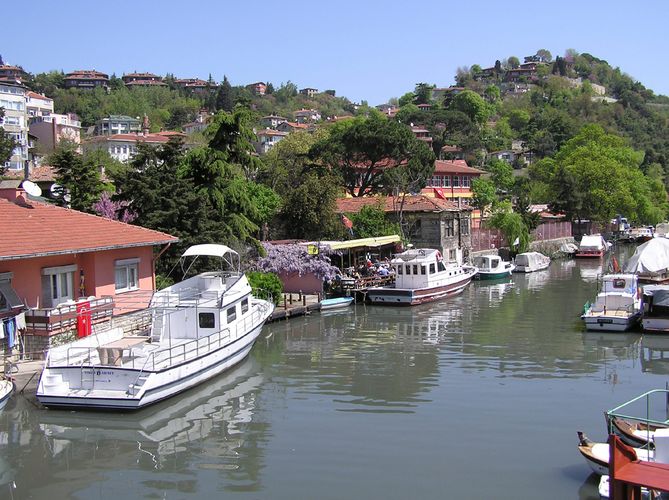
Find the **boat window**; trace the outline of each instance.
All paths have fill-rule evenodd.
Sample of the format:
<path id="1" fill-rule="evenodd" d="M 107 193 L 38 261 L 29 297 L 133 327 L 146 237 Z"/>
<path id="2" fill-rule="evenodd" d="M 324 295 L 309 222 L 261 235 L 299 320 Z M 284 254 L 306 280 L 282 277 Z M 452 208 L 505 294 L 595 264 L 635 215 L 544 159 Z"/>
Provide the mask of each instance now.
<path id="1" fill-rule="evenodd" d="M 416 275 L 418 274 L 418 265 L 414 265 L 413 268 L 413 274 Z"/>
<path id="2" fill-rule="evenodd" d="M 236 306 L 233 306 L 227 309 L 227 323 L 229 323 L 233 322 L 236 318 Z"/>
<path id="3" fill-rule="evenodd" d="M 625 280 L 621 278 L 619 278 L 613 280 L 613 287 L 616 288 L 620 288 L 624 289 L 625 287 Z"/>
<path id="4" fill-rule="evenodd" d="M 215 328 L 215 317 L 214 313 L 208 312 L 201 312 L 198 319 L 200 328 Z"/>
<path id="5" fill-rule="evenodd" d="M 411 267 L 410 265 L 406 265 L 406 274 L 409 275 L 411 274 Z"/>
<path id="6" fill-rule="evenodd" d="M 398 275 L 402 275 L 403 273 L 403 267 L 402 265 L 398 265 L 397 267 L 396 265 L 396 272 Z"/>
<path id="7" fill-rule="evenodd" d="M 426 274 L 426 266 L 422 265 L 420 269 L 421 269 L 421 274 L 424 275 Z"/>
<path id="8" fill-rule="evenodd" d="M 437 263 L 437 267 L 438 271 L 445 271 L 446 269 L 445 265 L 442 260 Z"/>
<path id="9" fill-rule="evenodd" d="M 435 264 L 433 263 L 431 263 L 429 268 L 429 272 L 430 274 L 434 274 L 435 272 Z"/>
<path id="10" fill-rule="evenodd" d="M 248 311 L 248 299 L 243 299 L 241 302 L 241 313 L 244 314 Z"/>

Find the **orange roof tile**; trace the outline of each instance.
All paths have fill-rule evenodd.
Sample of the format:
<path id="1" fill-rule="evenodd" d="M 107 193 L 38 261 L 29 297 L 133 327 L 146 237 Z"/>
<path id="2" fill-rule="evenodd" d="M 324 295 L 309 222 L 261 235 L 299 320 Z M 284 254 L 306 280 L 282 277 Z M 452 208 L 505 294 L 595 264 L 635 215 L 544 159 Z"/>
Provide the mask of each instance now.
<path id="1" fill-rule="evenodd" d="M 480 175 L 485 173 L 484 171 L 468 166 L 465 160 L 435 160 L 435 174 L 441 174 L 445 173 L 456 174 L 478 174 Z"/>
<path id="2" fill-rule="evenodd" d="M 457 203 L 452 201 L 433 198 L 423 195 L 407 195 L 404 200 L 404 212 L 433 212 L 452 211 L 471 210 L 471 208 L 463 206 L 459 208 Z M 357 197 L 353 198 L 341 198 L 337 200 L 337 208 L 339 212 L 346 213 L 357 213 L 365 206 L 374 206 L 380 203 L 385 212 L 394 212 L 399 202 L 399 197 L 397 200 L 393 197 Z"/>
<path id="3" fill-rule="evenodd" d="M 26 96 L 35 99 L 45 100 L 49 101 L 53 101 L 53 99 L 41 94 L 31 91 L 30 91 L 26 93 Z"/>
<path id="4" fill-rule="evenodd" d="M 107 250 L 111 249 L 165 244 L 177 242 L 179 238 L 160 232 L 119 222 L 93 215 L 35 201 L 21 202 L 12 202 L 6 199 L 0 199 L 0 231 L 5 235 L 11 234 L 12 238 L 1 238 L 0 243 L 0 260 L 8 260 L 41 256 Z"/>

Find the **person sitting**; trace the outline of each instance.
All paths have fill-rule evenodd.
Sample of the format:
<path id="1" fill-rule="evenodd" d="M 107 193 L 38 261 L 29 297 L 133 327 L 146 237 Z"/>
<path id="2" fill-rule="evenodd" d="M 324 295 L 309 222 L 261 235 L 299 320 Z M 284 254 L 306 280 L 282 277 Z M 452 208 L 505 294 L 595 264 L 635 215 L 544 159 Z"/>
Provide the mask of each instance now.
<path id="1" fill-rule="evenodd" d="M 383 266 L 378 269 L 378 275 L 382 277 L 386 277 L 389 275 L 389 271 L 387 267 L 386 267 Z"/>

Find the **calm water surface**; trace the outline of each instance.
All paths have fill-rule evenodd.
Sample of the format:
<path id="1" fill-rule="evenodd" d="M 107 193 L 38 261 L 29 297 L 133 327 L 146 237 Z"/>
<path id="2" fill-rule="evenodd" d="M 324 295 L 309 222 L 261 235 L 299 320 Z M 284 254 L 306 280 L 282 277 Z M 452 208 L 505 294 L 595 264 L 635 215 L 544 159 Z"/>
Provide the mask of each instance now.
<path id="1" fill-rule="evenodd" d="M 549 270 L 494 283 L 475 282 L 455 299 L 408 309 L 359 305 L 346 311 L 312 315 L 266 326 L 249 359 L 233 371 L 181 396 L 134 414 L 83 413 L 36 409 L 29 400 L 17 396 L 0 415 L 0 498 L 29 498 L 120 499 L 127 498 L 354 499 L 463 498 L 486 499 L 597 499 L 596 481 L 576 451 L 576 430 L 582 430 L 597 441 L 606 439 L 603 411 L 651 388 L 664 387 L 669 371 L 669 359 L 649 362 L 649 341 L 638 334 L 593 334 L 583 332 L 579 316 L 584 303 L 595 295 L 600 262 L 556 261 Z M 669 348 L 669 341 L 654 339 L 653 350 Z"/>

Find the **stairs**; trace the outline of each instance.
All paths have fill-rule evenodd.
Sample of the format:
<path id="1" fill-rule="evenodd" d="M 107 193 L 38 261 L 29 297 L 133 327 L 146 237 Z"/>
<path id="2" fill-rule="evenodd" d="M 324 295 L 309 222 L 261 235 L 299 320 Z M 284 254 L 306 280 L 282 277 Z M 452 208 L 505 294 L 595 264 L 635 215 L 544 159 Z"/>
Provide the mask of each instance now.
<path id="1" fill-rule="evenodd" d="M 70 387 L 69 383 L 65 381 L 60 373 L 46 373 L 42 378 L 42 384 L 43 392 L 48 393 L 66 393 L 69 391 Z"/>
<path id="2" fill-rule="evenodd" d="M 167 317 L 164 310 L 160 309 L 156 309 L 153 314 L 154 315 L 151 327 L 151 342 L 159 342 L 161 339 L 164 330 Z"/>
<path id="3" fill-rule="evenodd" d="M 141 390 L 145 384 L 149 377 L 149 374 L 140 374 L 136 381 L 128 386 L 127 394 L 131 396 L 136 396 Z"/>

